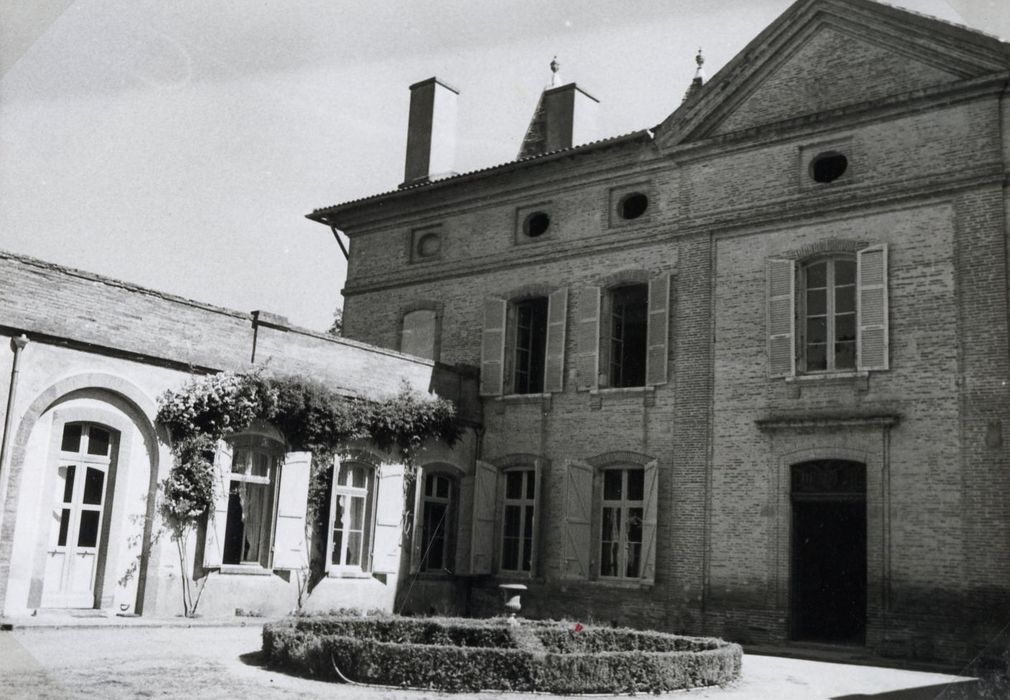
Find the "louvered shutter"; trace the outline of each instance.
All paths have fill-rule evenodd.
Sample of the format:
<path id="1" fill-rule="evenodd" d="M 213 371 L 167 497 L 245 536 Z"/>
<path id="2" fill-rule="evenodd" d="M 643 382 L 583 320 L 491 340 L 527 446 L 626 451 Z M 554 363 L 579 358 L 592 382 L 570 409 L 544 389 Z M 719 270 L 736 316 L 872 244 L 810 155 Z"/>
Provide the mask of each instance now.
<path id="1" fill-rule="evenodd" d="M 375 515 L 372 558 L 372 572 L 398 575 L 402 548 L 403 478 L 404 466 L 394 465 L 382 465 L 376 480 L 377 485 L 374 511 Z"/>
<path id="2" fill-rule="evenodd" d="M 646 384 L 654 386 L 667 383 L 668 353 L 669 319 L 670 276 L 665 274 L 649 281 L 648 294 L 648 325 L 647 338 L 648 346 L 646 360 Z"/>
<path id="3" fill-rule="evenodd" d="M 498 471 L 493 465 L 477 460 L 475 467 L 470 570 L 470 574 L 491 574 L 493 558 L 496 505 L 496 492 Z"/>
<path id="4" fill-rule="evenodd" d="M 578 378 L 577 389 L 584 391 L 596 388 L 598 383 L 599 367 L 599 359 L 600 301 L 601 291 L 599 287 L 593 286 L 583 288 L 580 293 L 578 309 L 578 349 L 577 370 Z"/>
<path id="5" fill-rule="evenodd" d="M 857 251 L 857 329 L 858 369 L 863 370 L 887 370 L 889 366 L 888 300 L 887 277 L 887 245 L 876 245 Z"/>
<path id="6" fill-rule="evenodd" d="M 454 560 L 456 564 L 456 573 L 463 575 L 471 573 L 470 568 L 471 564 L 470 560 L 474 490 L 475 477 L 471 476 L 466 476 L 460 479 L 458 510 L 457 511 L 460 515 L 460 522 L 456 529 L 455 555 Z"/>
<path id="7" fill-rule="evenodd" d="M 658 468 L 657 461 L 653 460 L 644 466 L 644 517 L 642 534 L 643 538 L 643 563 L 641 577 L 645 582 L 653 583 L 655 578 L 656 541 L 658 508 Z"/>
<path id="8" fill-rule="evenodd" d="M 291 452 L 286 455 L 283 463 L 278 470 L 277 513 L 273 549 L 273 569 L 301 569 L 308 566 L 308 554 L 305 529 L 309 479 L 311 468 L 311 452 Z"/>
<path id="9" fill-rule="evenodd" d="M 414 498 L 412 514 L 411 543 L 410 573 L 419 573 L 423 555 L 423 497 L 425 473 L 423 467 L 416 467 L 414 479 Z"/>
<path id="10" fill-rule="evenodd" d="M 795 373 L 795 262 L 790 259 L 772 259 L 768 261 L 767 284 L 767 313 L 768 359 L 771 377 L 793 376 Z"/>
<path id="11" fill-rule="evenodd" d="M 566 471 L 564 559 L 562 565 L 562 574 L 565 578 L 588 579 L 590 572 L 590 556 L 592 548 L 591 535 L 593 469 L 587 465 L 569 460 Z"/>
<path id="12" fill-rule="evenodd" d="M 505 340 L 506 316 L 507 302 L 502 299 L 487 299 L 484 304 L 484 322 L 482 335 L 480 392 L 482 396 L 494 396 L 501 395 L 503 391 L 503 375 Z"/>
<path id="13" fill-rule="evenodd" d="M 546 393 L 557 393 L 563 391 L 564 383 L 564 363 L 566 336 L 567 306 L 567 288 L 562 288 L 550 293 L 548 300 L 548 318 L 546 344 L 546 356 L 544 385 Z"/>
<path id="14" fill-rule="evenodd" d="M 327 522 L 326 543 L 324 566 L 325 571 L 329 573 L 334 566 L 333 561 L 333 553 L 335 545 L 334 536 L 337 497 L 336 488 L 339 478 L 341 466 L 339 457 L 335 455 L 333 458 L 331 475 L 330 480 L 330 492 L 329 513 Z"/>
<path id="15" fill-rule="evenodd" d="M 224 544 L 225 540 L 230 484 L 230 476 L 233 454 L 232 446 L 224 441 L 219 441 L 215 454 L 214 463 L 214 502 L 209 514 L 204 543 L 204 558 L 203 565 L 207 568 L 218 568 L 222 566 Z"/>

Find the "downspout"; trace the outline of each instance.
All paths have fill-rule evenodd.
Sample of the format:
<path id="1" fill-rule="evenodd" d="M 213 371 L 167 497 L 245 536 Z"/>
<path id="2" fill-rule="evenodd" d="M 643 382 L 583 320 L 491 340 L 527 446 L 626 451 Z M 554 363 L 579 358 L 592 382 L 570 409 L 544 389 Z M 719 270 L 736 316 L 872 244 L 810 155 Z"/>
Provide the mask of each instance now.
<path id="1" fill-rule="evenodd" d="M 20 354 L 29 341 L 26 335 L 22 334 L 10 340 L 11 348 L 14 354 L 8 396 L 5 411 L 5 418 L 2 438 L 0 438 L 0 526 L 2 523 L 5 507 L 7 490 L 6 486 L 10 470 L 5 469 L 10 441 L 10 434 L 13 421 L 13 410 L 15 402 L 19 372 Z"/>

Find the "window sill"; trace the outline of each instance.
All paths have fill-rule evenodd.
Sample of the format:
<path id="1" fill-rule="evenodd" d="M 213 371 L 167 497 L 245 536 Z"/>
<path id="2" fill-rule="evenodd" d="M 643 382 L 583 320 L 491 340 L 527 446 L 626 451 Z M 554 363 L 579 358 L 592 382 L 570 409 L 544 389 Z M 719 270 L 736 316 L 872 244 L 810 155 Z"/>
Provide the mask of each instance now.
<path id="1" fill-rule="evenodd" d="M 551 399 L 552 394 L 548 393 L 530 393 L 528 394 L 506 394 L 499 397 L 501 400 L 511 402 L 537 402 Z"/>
<path id="2" fill-rule="evenodd" d="M 654 582 L 637 579 L 632 580 L 612 578 L 598 578 L 590 581 L 591 584 L 595 586 L 618 589 L 637 590 L 651 590 L 654 586 Z"/>
<path id="3" fill-rule="evenodd" d="M 328 578 L 343 579 L 368 579 L 372 578 L 372 573 L 359 570 L 332 570 L 326 573 Z"/>
<path id="4" fill-rule="evenodd" d="M 219 573 L 223 575 L 241 575 L 264 576 L 270 576 L 274 572 L 270 569 L 267 569 L 257 564 L 241 564 L 237 565 L 231 564 L 223 565 L 219 568 Z"/>
<path id="5" fill-rule="evenodd" d="M 648 385 L 640 387 L 597 388 L 589 390 L 591 409 L 601 409 L 604 403 L 632 399 L 640 399 L 646 407 L 652 407 L 655 402 L 655 386 Z"/>
<path id="6" fill-rule="evenodd" d="M 786 383 L 840 383 L 863 380 L 867 380 L 869 376 L 869 371 L 862 371 L 828 372 L 817 373 L 799 374 L 785 378 Z"/>

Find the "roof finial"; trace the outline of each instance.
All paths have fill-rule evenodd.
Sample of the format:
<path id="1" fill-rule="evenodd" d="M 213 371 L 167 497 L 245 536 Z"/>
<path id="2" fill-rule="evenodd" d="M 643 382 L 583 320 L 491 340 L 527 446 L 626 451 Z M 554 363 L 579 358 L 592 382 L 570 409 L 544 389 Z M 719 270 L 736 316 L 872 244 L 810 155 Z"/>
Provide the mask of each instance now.
<path id="1" fill-rule="evenodd" d="M 556 54 L 550 64 L 550 68 L 552 72 L 551 87 L 558 87 L 561 83 L 561 77 L 559 71 L 560 65 L 557 59 Z"/>
<path id="2" fill-rule="evenodd" d="M 699 47 L 698 52 L 695 58 L 697 68 L 693 79 L 683 99 L 685 101 L 691 98 L 700 91 L 706 79 L 706 76 L 703 68 L 704 58 L 701 47 Z"/>

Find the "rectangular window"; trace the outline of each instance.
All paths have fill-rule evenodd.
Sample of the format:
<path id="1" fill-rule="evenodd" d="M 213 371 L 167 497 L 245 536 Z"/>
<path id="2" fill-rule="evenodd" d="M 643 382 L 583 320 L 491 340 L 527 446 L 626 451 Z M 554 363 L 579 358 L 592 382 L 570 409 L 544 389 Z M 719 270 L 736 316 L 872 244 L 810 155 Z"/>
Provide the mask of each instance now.
<path id="1" fill-rule="evenodd" d="M 610 318 L 609 329 L 609 387 L 640 387 L 645 385 L 648 327 L 648 286 L 643 284 L 614 288 L 609 295 Z"/>
<path id="2" fill-rule="evenodd" d="M 644 470 L 640 468 L 608 469 L 603 472 L 600 547 L 600 576 L 615 578 L 639 578 L 642 574 L 643 525 L 645 509 L 644 496 Z"/>
<path id="3" fill-rule="evenodd" d="M 504 472 L 504 489 L 500 570 L 507 572 L 530 573 L 532 568 L 535 502 L 535 469 L 518 469 Z"/>
<path id="4" fill-rule="evenodd" d="M 222 564 L 256 564 L 269 568 L 272 538 L 274 493 L 278 456 L 265 450 L 245 447 L 235 447 L 233 454 L 229 487 Z"/>
<path id="5" fill-rule="evenodd" d="M 431 309 L 421 309 L 406 313 L 402 319 L 400 346 L 400 352 L 437 361 L 438 320 L 436 311 Z"/>
<path id="6" fill-rule="evenodd" d="M 424 485 L 422 499 L 422 514 L 421 527 L 422 537 L 420 570 L 432 572 L 452 571 L 452 558 L 449 534 L 454 528 L 453 505 L 454 482 L 447 474 L 433 473 L 424 473 Z"/>
<path id="7" fill-rule="evenodd" d="M 517 302 L 514 306 L 514 330 L 512 334 L 514 341 L 514 368 L 512 393 L 519 394 L 542 393 L 544 388 L 544 376 L 547 333 L 548 299 L 544 296 Z"/>
<path id="8" fill-rule="evenodd" d="M 807 264 L 803 269 L 803 355 L 806 371 L 810 372 L 855 369 L 856 365 L 856 261 L 851 258 L 831 258 Z"/>
<path id="9" fill-rule="evenodd" d="M 341 466 L 334 483 L 331 507 L 332 543 L 330 562 L 330 570 L 345 571 L 352 570 L 367 571 L 370 546 L 373 501 L 372 497 L 374 474 L 369 466 L 346 461 Z"/>

